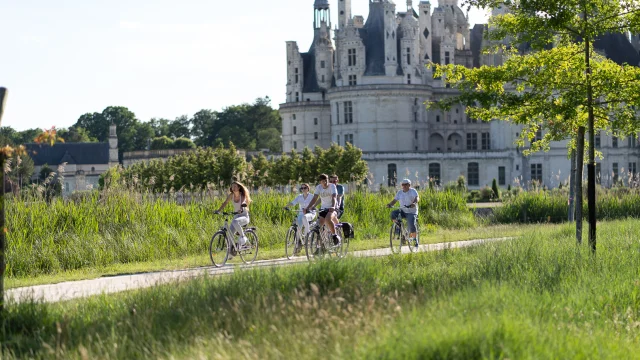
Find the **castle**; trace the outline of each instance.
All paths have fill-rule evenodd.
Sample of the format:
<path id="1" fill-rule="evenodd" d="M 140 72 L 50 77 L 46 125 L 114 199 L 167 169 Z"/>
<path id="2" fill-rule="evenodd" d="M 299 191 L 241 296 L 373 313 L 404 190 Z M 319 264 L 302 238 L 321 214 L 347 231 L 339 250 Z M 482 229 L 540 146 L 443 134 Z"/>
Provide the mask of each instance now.
<path id="1" fill-rule="evenodd" d="M 454 181 L 462 174 L 467 180 L 469 188 L 475 189 L 488 185 L 495 179 L 503 186 L 516 183 L 525 184 L 534 179 L 549 187 L 555 187 L 568 179 L 570 169 L 566 142 L 553 143 L 549 151 L 525 157 L 515 143 L 522 128 L 503 121 L 482 122 L 468 117 L 461 105 L 446 112 L 426 109 L 424 102 L 437 100 L 457 93 L 438 79 L 434 79 L 432 69 L 426 66 L 429 62 L 444 64 L 454 63 L 470 67 L 501 64 L 500 56 L 480 53 L 486 45 L 483 35 L 487 25 L 478 24 L 471 28 L 467 16 L 454 0 L 440 0 L 434 9 L 428 1 L 421 1 L 415 9 L 411 0 L 407 0 L 406 11 L 397 12 L 396 4 L 389 0 L 369 0 L 369 18 L 351 14 L 351 0 L 338 0 L 338 25 L 332 29 L 329 0 L 314 0 L 314 39 L 308 52 L 301 52 L 295 41 L 286 41 L 287 74 L 286 101 L 279 108 L 283 121 L 282 137 L 284 152 L 318 146 L 326 148 L 334 142 L 340 145 L 350 143 L 362 149 L 364 158 L 368 163 L 374 184 L 394 185 L 398 178 L 407 177 L 424 181 L 428 177 L 443 183 Z M 617 139 L 603 133 L 596 137 L 596 145 L 605 157 L 595 168 L 603 185 L 609 185 L 626 172 L 636 172 L 640 154 L 635 137 Z M 620 35 L 606 35 L 594 44 L 597 49 L 618 63 L 640 64 L 640 38 Z M 494 9 L 492 15 L 501 13 L 502 9 Z"/>

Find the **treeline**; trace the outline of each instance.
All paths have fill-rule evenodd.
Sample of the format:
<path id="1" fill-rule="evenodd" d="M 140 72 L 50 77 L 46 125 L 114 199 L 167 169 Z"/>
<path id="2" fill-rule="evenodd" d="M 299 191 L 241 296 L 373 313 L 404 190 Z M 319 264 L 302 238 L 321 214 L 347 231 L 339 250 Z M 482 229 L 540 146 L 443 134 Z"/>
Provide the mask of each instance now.
<path id="1" fill-rule="evenodd" d="M 209 147 L 229 146 L 232 142 L 239 148 L 249 150 L 266 149 L 273 152 L 281 152 L 281 119 L 278 111 L 272 108 L 268 97 L 259 98 L 252 104 L 245 104 L 230 106 L 218 111 L 204 109 L 197 112 L 191 117 L 184 115 L 172 120 L 161 118 L 154 118 L 146 122 L 140 121 L 132 111 L 125 107 L 117 106 L 109 106 L 101 112 L 87 113 L 81 116 L 74 125 L 68 128 L 58 129 L 58 136 L 69 142 L 107 142 L 109 135 L 109 126 L 113 123 L 117 125 L 119 155 L 121 161 L 123 152 L 150 149 L 191 148 L 196 146 Z M 42 129 L 31 129 L 23 131 L 16 131 L 9 127 L 1 127 L 0 132 L 0 145 L 17 145 L 32 142 Z"/>
<path id="2" fill-rule="evenodd" d="M 317 147 L 313 150 L 306 148 L 300 154 L 293 152 L 269 159 L 260 153 L 247 161 L 231 143 L 229 147 L 203 148 L 170 157 L 167 161 L 154 160 L 147 163 L 138 163 L 125 168 L 114 168 L 101 176 L 100 186 L 110 188 L 122 186 L 144 191 L 161 192 L 201 189 L 228 185 L 234 177 L 253 187 L 308 183 L 315 184 L 319 173 L 336 174 L 344 181 L 362 182 L 368 173 L 367 163 L 362 159 L 362 151 L 348 143 L 345 147 L 334 144 L 328 149 Z"/>

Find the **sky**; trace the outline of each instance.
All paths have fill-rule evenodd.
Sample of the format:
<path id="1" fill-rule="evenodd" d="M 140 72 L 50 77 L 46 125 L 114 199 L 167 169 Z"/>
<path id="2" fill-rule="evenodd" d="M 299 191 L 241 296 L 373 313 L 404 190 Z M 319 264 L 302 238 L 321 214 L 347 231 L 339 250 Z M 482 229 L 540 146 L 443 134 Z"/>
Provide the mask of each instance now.
<path id="1" fill-rule="evenodd" d="M 295 40 L 303 52 L 309 48 L 313 35 L 313 0 L 271 0 L 267 1 L 189 0 L 0 0 L 0 86 L 8 88 L 9 93 L 2 125 L 21 130 L 32 128 L 64 128 L 73 125 L 82 114 L 101 111 L 108 106 L 126 106 L 142 121 L 158 118 L 174 119 L 182 115 L 191 115 L 202 109 L 221 110 L 227 106 L 253 102 L 258 97 L 270 96 L 274 107 L 285 100 L 286 68 L 285 41 Z M 352 0 L 352 14 L 367 16 L 369 0 Z M 487 22 L 485 12 L 472 9 L 469 15 L 471 25 Z M 337 0 L 330 0 L 333 25 L 337 24 Z M 406 1 L 397 1 L 397 11 L 406 11 Z M 416 11 L 419 0 L 413 0 Z"/>

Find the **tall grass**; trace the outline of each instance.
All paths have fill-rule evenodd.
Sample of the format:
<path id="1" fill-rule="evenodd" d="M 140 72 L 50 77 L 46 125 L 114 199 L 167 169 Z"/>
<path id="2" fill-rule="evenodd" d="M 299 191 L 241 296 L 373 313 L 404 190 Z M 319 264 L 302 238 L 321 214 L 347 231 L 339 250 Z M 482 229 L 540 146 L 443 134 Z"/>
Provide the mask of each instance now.
<path id="1" fill-rule="evenodd" d="M 475 248 L 372 259 L 355 259 L 267 270 L 242 271 L 224 278 L 204 278 L 178 285 L 171 284 L 150 289 L 59 304 L 10 304 L 0 336 L 4 358 L 141 358 L 358 358 L 396 359 L 401 358 L 475 359 L 486 358 L 538 359 L 575 358 L 638 358 L 640 353 L 640 284 L 638 277 L 640 258 L 636 235 L 640 230 L 639 221 L 604 223 L 599 229 L 602 243 L 597 257 L 591 257 L 586 247 L 576 248 L 570 225 L 553 232 L 542 228 L 510 242 L 488 244 Z"/>
<path id="2" fill-rule="evenodd" d="M 528 191 L 507 199 L 503 202 L 503 206 L 494 209 L 494 221 L 498 223 L 508 223 L 547 222 L 558 223 L 567 221 L 568 213 L 568 195 L 563 193 L 544 191 Z M 596 198 L 596 213 L 598 220 L 610 220 L 640 217 L 640 194 L 635 192 L 624 193 L 608 192 L 601 192 Z M 583 214 L 587 214 L 588 207 L 585 199 Z"/>
<path id="3" fill-rule="evenodd" d="M 7 272 L 8 277 L 21 277 L 116 264 L 178 258 L 190 255 L 206 254 L 210 237 L 222 224 L 222 218 L 213 215 L 213 211 L 220 206 L 222 199 L 209 196 L 182 204 L 172 200 L 161 200 L 150 194 L 142 194 L 134 192 L 121 191 L 104 193 L 92 192 L 71 201 L 56 199 L 49 203 L 35 199 L 29 201 L 7 200 L 8 245 Z M 251 208 L 251 225 L 257 227 L 262 249 L 273 249 L 282 247 L 285 232 L 295 215 L 284 211 L 284 206 L 292 199 L 292 195 L 273 193 L 256 193 Z M 389 210 L 384 207 L 391 198 L 369 193 L 355 193 L 346 195 L 346 213 L 342 220 L 354 223 L 357 238 L 364 240 L 384 236 L 389 226 Z M 424 192 L 421 202 L 423 212 L 422 223 L 449 228 L 469 227 L 474 225 L 473 215 L 467 210 L 461 197 L 446 193 Z"/>

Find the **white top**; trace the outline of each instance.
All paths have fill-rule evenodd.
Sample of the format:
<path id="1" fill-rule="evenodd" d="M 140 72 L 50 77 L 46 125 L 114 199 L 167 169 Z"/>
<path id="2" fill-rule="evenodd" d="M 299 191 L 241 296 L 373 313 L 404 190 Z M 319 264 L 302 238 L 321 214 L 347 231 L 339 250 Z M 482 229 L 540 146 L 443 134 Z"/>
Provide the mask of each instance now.
<path id="1" fill-rule="evenodd" d="M 302 210 L 306 208 L 310 203 L 314 196 L 313 195 L 313 194 L 308 193 L 306 199 L 304 198 L 304 194 L 300 194 L 290 203 L 293 205 L 299 204 L 299 209 Z M 309 212 L 313 212 L 316 210 L 314 209 L 310 209 Z"/>
<path id="2" fill-rule="evenodd" d="M 245 201 L 244 196 L 240 195 L 240 200 L 239 202 L 235 202 L 234 196 L 232 193 L 232 200 L 233 208 L 235 213 L 248 214 L 248 212 L 247 207 L 242 207 L 241 205 L 246 202 Z"/>
<path id="3" fill-rule="evenodd" d="M 333 184 L 329 184 L 328 188 L 324 189 L 320 183 L 315 189 L 314 195 L 318 195 L 321 200 L 321 208 L 325 209 L 332 207 L 333 203 L 332 202 L 332 195 L 337 195 L 337 187 Z M 337 200 L 336 203 L 337 205 Z"/>
<path id="4" fill-rule="evenodd" d="M 414 188 L 410 188 L 406 193 L 402 190 L 398 191 L 394 199 L 399 201 L 402 210 L 406 213 L 411 213 L 413 214 L 418 212 L 418 204 L 416 203 L 414 208 L 404 208 L 412 204 L 414 200 L 418 197 L 418 192 Z"/>

